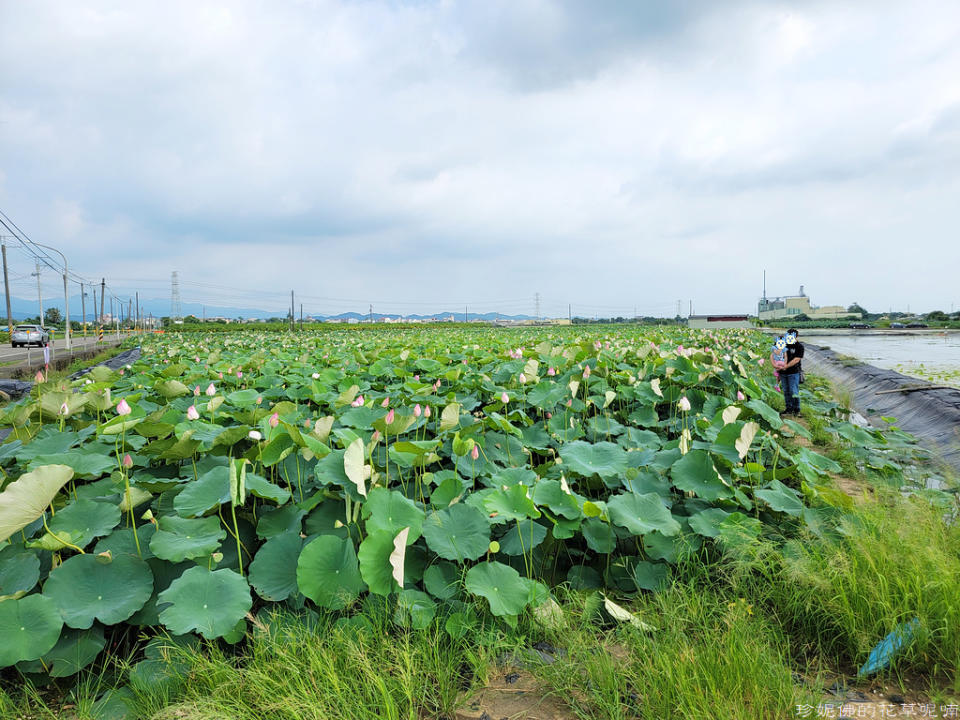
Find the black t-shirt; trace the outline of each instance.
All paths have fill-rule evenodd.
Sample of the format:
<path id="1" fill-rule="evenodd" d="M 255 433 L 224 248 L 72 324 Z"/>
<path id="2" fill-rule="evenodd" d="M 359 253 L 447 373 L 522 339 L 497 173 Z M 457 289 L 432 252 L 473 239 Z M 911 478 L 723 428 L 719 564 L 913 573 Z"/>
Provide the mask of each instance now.
<path id="1" fill-rule="evenodd" d="M 786 360 L 788 363 L 795 358 L 802 358 L 804 355 L 804 347 L 802 343 L 798 341 L 793 344 L 788 344 L 786 348 Z M 801 372 L 802 361 L 790 367 L 779 372 L 782 374 L 796 374 Z"/>

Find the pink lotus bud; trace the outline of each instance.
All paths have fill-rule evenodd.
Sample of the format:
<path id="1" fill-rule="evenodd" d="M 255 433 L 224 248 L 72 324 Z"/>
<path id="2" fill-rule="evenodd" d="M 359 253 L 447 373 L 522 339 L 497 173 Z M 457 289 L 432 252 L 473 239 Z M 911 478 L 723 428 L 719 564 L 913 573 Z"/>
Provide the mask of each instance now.
<path id="1" fill-rule="evenodd" d="M 378 430 L 374 430 L 374 431 L 371 438 L 373 443 L 374 443 L 378 442 L 381 436 L 379 431 Z"/>
<path id="2" fill-rule="evenodd" d="M 393 423 L 395 418 L 395 411 L 392 409 L 390 409 L 385 417 L 385 422 L 388 426 Z"/>
<path id="3" fill-rule="evenodd" d="M 462 365 L 467 365 L 468 363 L 467 359 L 466 358 L 462 359 Z"/>
<path id="4" fill-rule="evenodd" d="M 686 396 L 683 396 L 678 402 L 679 409 L 685 412 L 689 412 L 691 408 L 690 402 Z"/>
<path id="5" fill-rule="evenodd" d="M 198 385 L 196 385 L 193 392 L 194 396 L 199 396 L 200 394 L 200 389 Z"/>
<path id="6" fill-rule="evenodd" d="M 122 462 L 122 467 L 128 469 L 133 466 L 133 461 L 129 453 L 124 455 Z"/>
<path id="7" fill-rule="evenodd" d="M 415 374 L 413 378 L 415 382 L 420 380 L 420 378 L 419 374 Z"/>
<path id="8" fill-rule="evenodd" d="M 429 405 L 425 407 L 424 412 L 424 416 L 428 419 L 431 415 L 431 409 Z"/>
<path id="9" fill-rule="evenodd" d="M 572 407 L 572 399 L 568 399 L 566 403 L 567 408 L 568 407 Z"/>
<path id="10" fill-rule="evenodd" d="M 416 404 L 413 411 L 414 416 L 418 418 L 421 416 L 422 412 L 421 406 L 418 404 Z"/>
<path id="11" fill-rule="evenodd" d="M 249 438 L 255 441 L 259 441 L 262 440 L 262 435 L 259 431 L 255 430 L 251 430 L 248 434 Z"/>
<path id="12" fill-rule="evenodd" d="M 587 380 L 590 376 L 591 372 L 589 365 L 588 365 L 584 367 L 583 374 L 583 378 Z"/>
<path id="13" fill-rule="evenodd" d="M 197 356 L 195 356 L 194 359 L 195 362 L 199 362 L 199 357 Z"/>
<path id="14" fill-rule="evenodd" d="M 361 395 L 356 398 L 358 405 L 359 406 L 363 406 L 365 401 L 364 402 L 364 397 Z"/>
<path id="15" fill-rule="evenodd" d="M 223 379 L 223 372 L 218 372 L 218 377 L 219 379 Z"/>
<path id="16" fill-rule="evenodd" d="M 65 416 L 69 414 L 69 409 L 68 405 L 64 402 L 65 403 L 62 403 L 59 409 L 59 413 L 61 416 Z"/>
<path id="17" fill-rule="evenodd" d="M 274 412 L 269 418 L 269 424 L 271 428 L 276 428 L 279 423 L 279 417 L 277 412 Z"/>
<path id="18" fill-rule="evenodd" d="M 524 373 L 520 373 L 519 377 L 519 381 L 522 385 L 526 383 L 526 377 Z"/>
<path id="19" fill-rule="evenodd" d="M 764 363 L 764 358 L 760 358 L 758 361 L 758 362 L 761 367 Z"/>
<path id="20" fill-rule="evenodd" d="M 360 406 L 358 402 L 355 398 L 350 404 L 350 406 L 355 408 Z"/>
<path id="21" fill-rule="evenodd" d="M 44 382 L 45 380 L 43 373 L 43 372 L 38 370 L 35 376 L 35 383 L 39 384 Z"/>
<path id="22" fill-rule="evenodd" d="M 390 401 L 389 397 L 385 397 L 381 404 L 382 408 L 387 408 L 389 405 L 389 401 Z"/>
<path id="23" fill-rule="evenodd" d="M 549 367 L 547 373 L 548 376 L 554 376 L 556 375 L 556 371 L 554 367 Z"/>
<path id="24" fill-rule="evenodd" d="M 255 401 L 258 406 L 262 404 L 263 400 L 262 396 L 258 396 Z"/>
<path id="25" fill-rule="evenodd" d="M 479 449 L 477 445 L 475 444 L 472 449 L 471 452 L 471 458 L 476 461 L 479 457 Z"/>
<path id="26" fill-rule="evenodd" d="M 125 370 L 122 368 L 118 371 L 120 373 L 118 374 L 122 376 L 125 374 Z"/>
<path id="27" fill-rule="evenodd" d="M 435 390 L 439 390 L 439 389 L 441 385 L 441 381 L 439 379 L 435 382 L 434 386 Z"/>
<path id="28" fill-rule="evenodd" d="M 132 410 L 130 406 L 124 398 L 120 400 L 116 407 L 117 414 L 121 416 L 125 416 L 131 414 Z"/>
<path id="29" fill-rule="evenodd" d="M 242 371 L 238 370 L 236 373 L 237 378 L 241 378 L 242 376 Z"/>
<path id="30" fill-rule="evenodd" d="M 228 368 L 227 373 L 229 374 L 233 372 L 233 367 L 231 366 L 229 367 Z"/>
<path id="31" fill-rule="evenodd" d="M 507 393 L 503 392 L 500 399 L 506 405 L 509 401 L 509 397 Z"/>
<path id="32" fill-rule="evenodd" d="M 548 412 L 546 413 L 546 417 L 548 420 L 552 418 L 552 413 Z"/>
<path id="33" fill-rule="evenodd" d="M 739 401 L 743 401 L 745 400 L 745 396 L 743 392 L 739 390 L 737 392 L 737 400 Z"/>
<path id="34" fill-rule="evenodd" d="M 216 391 L 215 387 L 213 383 L 210 383 L 206 389 L 205 394 L 206 392 L 206 395 L 211 397 L 215 395 Z"/>
<path id="35" fill-rule="evenodd" d="M 199 419 L 199 414 L 195 406 L 191 405 L 188 409 L 186 414 L 188 419 L 192 421 Z"/>

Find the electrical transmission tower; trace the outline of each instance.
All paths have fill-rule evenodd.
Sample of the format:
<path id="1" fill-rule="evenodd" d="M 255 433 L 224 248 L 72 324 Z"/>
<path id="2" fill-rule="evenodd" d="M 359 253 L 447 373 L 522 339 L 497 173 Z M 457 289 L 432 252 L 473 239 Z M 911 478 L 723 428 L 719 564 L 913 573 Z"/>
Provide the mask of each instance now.
<path id="1" fill-rule="evenodd" d="M 175 322 L 182 320 L 182 311 L 180 289 L 179 280 L 177 271 L 173 271 L 171 278 L 171 321 Z"/>
<path id="2" fill-rule="evenodd" d="M 536 320 L 538 324 L 541 320 L 540 299 L 540 293 L 535 293 L 535 308 Z"/>

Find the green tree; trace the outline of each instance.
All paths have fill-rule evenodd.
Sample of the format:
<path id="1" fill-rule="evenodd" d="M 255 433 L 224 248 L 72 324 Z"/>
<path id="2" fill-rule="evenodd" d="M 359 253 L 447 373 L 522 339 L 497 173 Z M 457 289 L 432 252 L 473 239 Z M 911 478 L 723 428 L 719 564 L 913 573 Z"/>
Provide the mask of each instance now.
<path id="1" fill-rule="evenodd" d="M 63 321 L 63 317 L 59 309 L 55 307 L 50 307 L 45 310 L 44 315 L 44 325 L 58 325 Z"/>
<path id="2" fill-rule="evenodd" d="M 847 312 L 854 313 L 859 313 L 865 316 L 869 314 L 867 310 L 857 303 L 855 302 L 847 308 Z"/>

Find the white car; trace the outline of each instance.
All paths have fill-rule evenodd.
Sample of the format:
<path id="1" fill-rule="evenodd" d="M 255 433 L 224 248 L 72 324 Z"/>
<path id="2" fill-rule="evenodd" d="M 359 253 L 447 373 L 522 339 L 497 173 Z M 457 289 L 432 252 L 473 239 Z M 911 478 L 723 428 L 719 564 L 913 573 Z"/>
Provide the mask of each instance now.
<path id="1" fill-rule="evenodd" d="M 16 348 L 34 344 L 40 347 L 50 342 L 50 336 L 48 331 L 38 325 L 18 325 L 14 329 L 11 335 L 11 341 L 12 347 Z"/>

